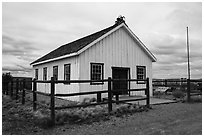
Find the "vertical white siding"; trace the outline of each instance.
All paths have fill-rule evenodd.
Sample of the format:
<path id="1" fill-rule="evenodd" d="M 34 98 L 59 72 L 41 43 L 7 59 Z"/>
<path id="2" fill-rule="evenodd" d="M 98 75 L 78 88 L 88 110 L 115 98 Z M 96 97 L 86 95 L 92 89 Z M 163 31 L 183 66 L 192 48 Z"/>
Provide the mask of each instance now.
<path id="1" fill-rule="evenodd" d="M 150 90 L 152 96 L 152 61 L 143 50 L 139 47 L 135 41 L 128 33 L 124 28 L 120 28 L 120 29 L 114 32 L 91 47 L 86 50 L 78 56 L 73 57 L 60 60 L 35 66 L 34 65 L 34 70 L 38 68 L 39 81 L 43 79 L 43 68 L 47 66 L 47 72 L 48 80 L 50 80 L 53 75 L 53 66 L 58 66 L 58 79 L 63 81 L 64 77 L 64 64 L 71 64 L 71 80 L 77 79 L 84 80 L 90 79 L 90 63 L 104 63 L 104 78 L 112 77 L 112 67 L 123 67 L 130 68 L 130 78 L 137 79 L 136 70 L 136 65 L 142 66 L 146 66 L 146 76 L 150 78 Z M 107 81 L 102 85 L 90 85 L 90 83 L 76 84 L 69 84 L 71 85 L 63 84 L 56 84 L 56 93 L 73 93 L 87 91 L 92 91 L 103 90 L 107 89 Z M 50 91 L 50 84 L 37 84 L 38 91 L 49 93 Z M 130 83 L 131 88 L 142 88 L 146 85 L 136 84 L 135 81 Z M 67 98 L 69 99 L 78 101 L 79 100 L 83 100 L 85 96 Z M 144 95 L 144 92 L 137 92 L 137 95 Z M 97 97 L 94 95 L 88 95 L 88 97 L 93 97 L 91 96 Z M 103 93 L 103 97 L 108 95 L 104 94 Z"/>
<path id="2" fill-rule="evenodd" d="M 43 68 L 46 67 L 47 67 L 47 79 L 50 80 L 53 75 L 53 66 L 58 66 L 58 80 L 64 80 L 64 64 L 71 64 L 71 80 L 75 80 L 79 79 L 79 71 L 78 58 L 76 57 L 71 57 L 73 58 L 68 58 L 61 60 L 51 62 L 39 65 L 34 66 L 34 71 L 37 67 L 38 69 L 38 78 L 39 80 L 43 80 Z M 58 83 L 60 84 L 55 84 L 55 92 L 58 93 L 74 93 L 79 92 L 79 85 L 74 83 L 68 84 L 64 84 Z M 50 93 L 50 84 L 46 83 L 38 83 L 37 86 L 37 90 L 42 92 L 49 93 Z M 75 97 L 71 97 L 71 100 L 75 100 L 78 101 L 80 97 L 76 96 Z"/>
<path id="3" fill-rule="evenodd" d="M 110 35 L 100 41 L 79 55 L 79 71 L 80 79 L 90 79 L 90 64 L 91 62 L 96 63 L 104 63 L 104 78 L 107 79 L 108 77 L 112 77 L 112 71 L 111 67 L 129 67 L 130 69 L 131 78 L 136 78 L 136 66 L 138 65 L 142 66 L 146 66 L 146 76 L 150 78 L 150 82 L 152 79 L 152 61 L 147 55 L 137 44 L 132 37 L 128 34 L 124 28 L 120 28 L 120 29 L 114 32 Z M 79 87 L 80 91 L 87 91 L 102 90 L 107 89 L 107 83 L 103 84 L 105 85 L 100 85 L 80 84 Z M 131 88 L 141 88 L 145 86 L 146 85 L 136 84 L 135 82 L 131 82 Z M 140 94 L 144 95 L 144 92 L 140 92 L 142 93 L 137 93 L 137 95 Z M 150 85 L 151 87 L 151 82 Z M 151 89 L 152 91 L 152 86 Z"/>

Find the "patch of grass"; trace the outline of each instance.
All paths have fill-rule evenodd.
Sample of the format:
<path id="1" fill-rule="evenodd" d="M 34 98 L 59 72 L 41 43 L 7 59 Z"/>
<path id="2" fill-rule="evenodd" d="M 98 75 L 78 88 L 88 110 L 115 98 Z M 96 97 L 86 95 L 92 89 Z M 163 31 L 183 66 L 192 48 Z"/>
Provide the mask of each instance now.
<path id="1" fill-rule="evenodd" d="M 202 96 L 191 96 L 190 99 L 190 103 L 202 103 Z M 187 102 L 187 97 L 186 97 L 183 102 Z"/>
<path id="2" fill-rule="evenodd" d="M 58 112 L 56 115 L 56 124 L 61 125 L 65 123 L 73 124 L 82 123 L 88 123 L 104 120 L 102 121 L 111 119 L 108 117 L 113 116 L 120 117 L 124 115 L 131 114 L 137 112 L 147 111 L 148 109 L 144 106 L 131 105 L 127 104 L 122 104 L 113 109 L 111 113 L 108 113 L 107 108 L 107 107 L 98 106 L 94 107 L 89 107 L 72 110 Z"/>
<path id="3" fill-rule="evenodd" d="M 191 97 L 191 101 L 194 102 L 201 103 L 202 101 L 202 97 L 198 97 L 200 96 L 196 97 Z"/>

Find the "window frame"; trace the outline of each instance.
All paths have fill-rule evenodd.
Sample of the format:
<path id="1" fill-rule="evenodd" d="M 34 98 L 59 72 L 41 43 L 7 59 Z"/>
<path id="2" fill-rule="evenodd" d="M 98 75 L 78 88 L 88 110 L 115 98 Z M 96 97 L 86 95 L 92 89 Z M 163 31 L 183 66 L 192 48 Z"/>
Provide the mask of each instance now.
<path id="1" fill-rule="evenodd" d="M 37 69 L 39 68 L 35 69 L 35 79 L 38 80 L 39 73 L 39 69 Z"/>
<path id="2" fill-rule="evenodd" d="M 69 74 L 69 80 L 71 80 L 71 64 L 64 64 L 64 80 L 66 80 L 66 73 L 65 66 L 69 66 L 69 71 L 68 76 Z M 66 84 L 70 84 L 68 81 L 67 83 L 63 83 Z"/>
<path id="3" fill-rule="evenodd" d="M 58 79 L 58 66 L 53 66 L 53 76 L 55 81 L 59 80 Z M 55 79 L 54 72 L 54 68 L 57 68 L 57 74 Z"/>
<path id="4" fill-rule="evenodd" d="M 140 65 L 136 66 L 136 73 L 137 79 L 142 79 L 138 77 L 140 76 L 138 75 L 142 76 L 140 75 L 142 74 L 138 74 L 138 70 L 139 68 L 143 68 L 143 75 L 142 73 L 143 79 L 146 79 L 146 66 L 138 66 Z M 145 84 L 145 81 L 137 81 L 137 84 Z"/>
<path id="5" fill-rule="evenodd" d="M 100 65 L 101 67 L 101 74 L 100 72 L 101 78 L 100 76 L 101 79 L 99 80 L 103 80 L 104 78 L 104 63 L 95 63 L 91 62 L 90 65 L 90 80 L 94 80 L 93 77 L 93 72 L 92 74 L 93 70 L 93 67 L 91 66 L 96 65 Z M 103 82 L 90 82 L 90 85 L 102 85 L 105 83 Z"/>
<path id="6" fill-rule="evenodd" d="M 47 67 L 45 67 L 43 68 L 43 79 L 44 81 L 47 81 Z M 46 70 L 46 71 L 45 70 Z M 45 72 L 46 72 L 46 73 Z"/>

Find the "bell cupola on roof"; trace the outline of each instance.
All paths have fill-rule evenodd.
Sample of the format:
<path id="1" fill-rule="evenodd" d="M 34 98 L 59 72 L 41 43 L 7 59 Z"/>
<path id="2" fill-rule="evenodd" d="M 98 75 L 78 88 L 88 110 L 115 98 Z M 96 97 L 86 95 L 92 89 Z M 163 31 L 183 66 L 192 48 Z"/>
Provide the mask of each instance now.
<path id="1" fill-rule="evenodd" d="M 115 22 L 115 24 L 120 25 L 118 24 L 125 23 L 125 17 L 121 15 L 120 14 Z"/>

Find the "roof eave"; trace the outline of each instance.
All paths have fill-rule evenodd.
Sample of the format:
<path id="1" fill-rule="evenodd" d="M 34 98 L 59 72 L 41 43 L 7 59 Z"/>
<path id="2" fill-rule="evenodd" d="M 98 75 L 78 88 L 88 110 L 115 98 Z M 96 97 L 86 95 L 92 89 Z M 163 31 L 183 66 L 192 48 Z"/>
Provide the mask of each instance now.
<path id="1" fill-rule="evenodd" d="M 42 64 L 54 61 L 59 60 L 70 57 L 76 56 L 79 54 L 76 52 L 74 53 L 73 53 L 62 56 L 56 58 L 50 59 L 47 60 L 34 63 L 29 64 L 32 65 L 33 65 L 33 66 Z"/>

